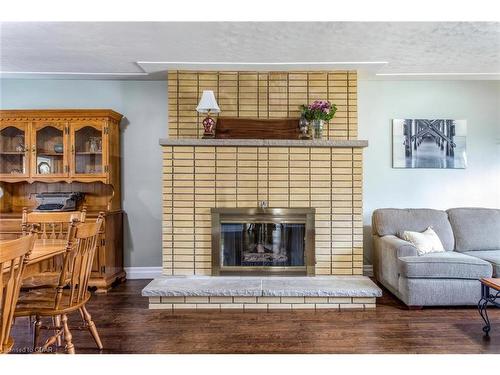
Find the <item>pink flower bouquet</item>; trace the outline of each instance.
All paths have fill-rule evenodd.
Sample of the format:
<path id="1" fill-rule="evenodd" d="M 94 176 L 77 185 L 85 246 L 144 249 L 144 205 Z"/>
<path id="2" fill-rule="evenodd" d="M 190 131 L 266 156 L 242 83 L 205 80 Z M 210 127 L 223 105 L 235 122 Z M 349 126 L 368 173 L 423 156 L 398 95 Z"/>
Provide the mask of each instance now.
<path id="1" fill-rule="evenodd" d="M 320 120 L 327 121 L 331 120 L 334 116 L 337 109 L 335 105 L 326 100 L 317 100 L 312 103 L 308 105 L 303 105 L 299 108 L 301 108 L 301 113 L 308 121 L 315 120 Z"/>

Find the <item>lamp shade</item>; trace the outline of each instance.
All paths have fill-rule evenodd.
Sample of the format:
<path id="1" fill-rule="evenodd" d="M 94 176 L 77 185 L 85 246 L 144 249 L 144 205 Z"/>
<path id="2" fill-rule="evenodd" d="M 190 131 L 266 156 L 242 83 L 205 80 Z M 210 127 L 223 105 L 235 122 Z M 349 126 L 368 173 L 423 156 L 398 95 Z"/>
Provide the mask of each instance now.
<path id="1" fill-rule="evenodd" d="M 219 113 L 220 109 L 218 105 L 213 91 L 211 90 L 204 90 L 201 97 L 200 101 L 197 107 L 196 108 L 197 112 L 202 113 L 212 112 L 213 113 Z"/>

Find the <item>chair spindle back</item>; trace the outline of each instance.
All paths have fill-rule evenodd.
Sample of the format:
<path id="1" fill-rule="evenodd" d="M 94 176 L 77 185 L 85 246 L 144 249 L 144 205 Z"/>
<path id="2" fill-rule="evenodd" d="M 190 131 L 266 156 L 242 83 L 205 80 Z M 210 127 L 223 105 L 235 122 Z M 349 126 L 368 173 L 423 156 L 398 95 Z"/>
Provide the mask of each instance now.
<path id="1" fill-rule="evenodd" d="M 86 207 L 84 206 L 81 211 L 55 212 L 28 212 L 28 208 L 23 208 L 22 219 L 22 227 L 23 233 L 28 233 L 30 225 L 35 224 L 39 225 L 40 230 L 38 235 L 40 239 L 65 239 L 69 228 L 69 225 L 74 218 L 81 222 L 85 222 L 86 214 Z"/>
<path id="2" fill-rule="evenodd" d="M 56 309 L 60 301 L 63 289 L 67 284 L 67 280 L 70 280 L 69 284 L 70 288 L 70 296 L 69 305 L 71 306 L 79 303 L 85 298 L 91 273 L 93 261 L 98 242 L 101 227 L 104 220 L 104 213 L 101 212 L 98 217 L 95 223 L 78 223 L 74 220 L 70 227 L 70 231 L 68 234 L 68 244 L 66 258 L 65 256 L 63 270 L 60 277 L 58 289 L 58 296 L 56 296 Z"/>
<path id="3" fill-rule="evenodd" d="M 70 225 L 73 220 L 76 220 L 80 222 L 85 222 L 86 216 L 86 207 L 84 206 L 81 211 L 53 212 L 28 212 L 28 208 L 23 208 L 22 219 L 22 226 L 23 234 L 29 233 L 31 227 L 35 225 L 38 227 L 37 235 L 39 239 L 56 239 L 67 240 Z M 35 265 L 39 272 L 59 272 L 62 266 L 62 261 L 60 255 Z"/>

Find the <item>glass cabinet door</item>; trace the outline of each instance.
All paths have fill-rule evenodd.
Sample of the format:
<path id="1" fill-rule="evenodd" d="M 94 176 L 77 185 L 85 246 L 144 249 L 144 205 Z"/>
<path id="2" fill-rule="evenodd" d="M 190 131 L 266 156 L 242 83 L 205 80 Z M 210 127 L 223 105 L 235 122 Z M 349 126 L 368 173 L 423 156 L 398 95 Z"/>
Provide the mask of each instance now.
<path id="1" fill-rule="evenodd" d="M 72 174 L 77 175 L 99 176 L 104 175 L 105 157 L 104 127 L 102 123 L 82 123 L 71 125 L 72 131 L 71 143 L 72 151 Z"/>
<path id="2" fill-rule="evenodd" d="M 66 145 L 66 127 L 64 123 L 44 123 L 42 124 L 35 124 L 34 129 L 32 151 L 34 161 L 33 166 L 34 175 L 41 177 L 49 177 L 66 176 L 68 171 L 65 155 Z"/>
<path id="3" fill-rule="evenodd" d="M 27 123 L 21 124 L 2 124 L 0 127 L 0 174 L 15 177 L 21 177 L 29 174 L 28 167 L 28 157 L 29 141 L 27 138 Z"/>

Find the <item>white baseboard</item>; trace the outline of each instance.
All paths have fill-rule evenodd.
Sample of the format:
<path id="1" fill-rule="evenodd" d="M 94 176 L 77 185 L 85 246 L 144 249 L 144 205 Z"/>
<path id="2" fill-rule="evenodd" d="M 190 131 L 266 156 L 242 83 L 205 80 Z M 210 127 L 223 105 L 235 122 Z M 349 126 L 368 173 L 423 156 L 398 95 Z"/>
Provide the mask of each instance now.
<path id="1" fill-rule="evenodd" d="M 363 274 L 364 276 L 373 277 L 373 265 L 366 265 L 366 263 L 363 267 Z"/>
<path id="2" fill-rule="evenodd" d="M 126 278 L 129 279 L 150 279 L 155 278 L 161 276 L 162 272 L 162 267 L 125 267 L 124 269 L 126 273 Z"/>

